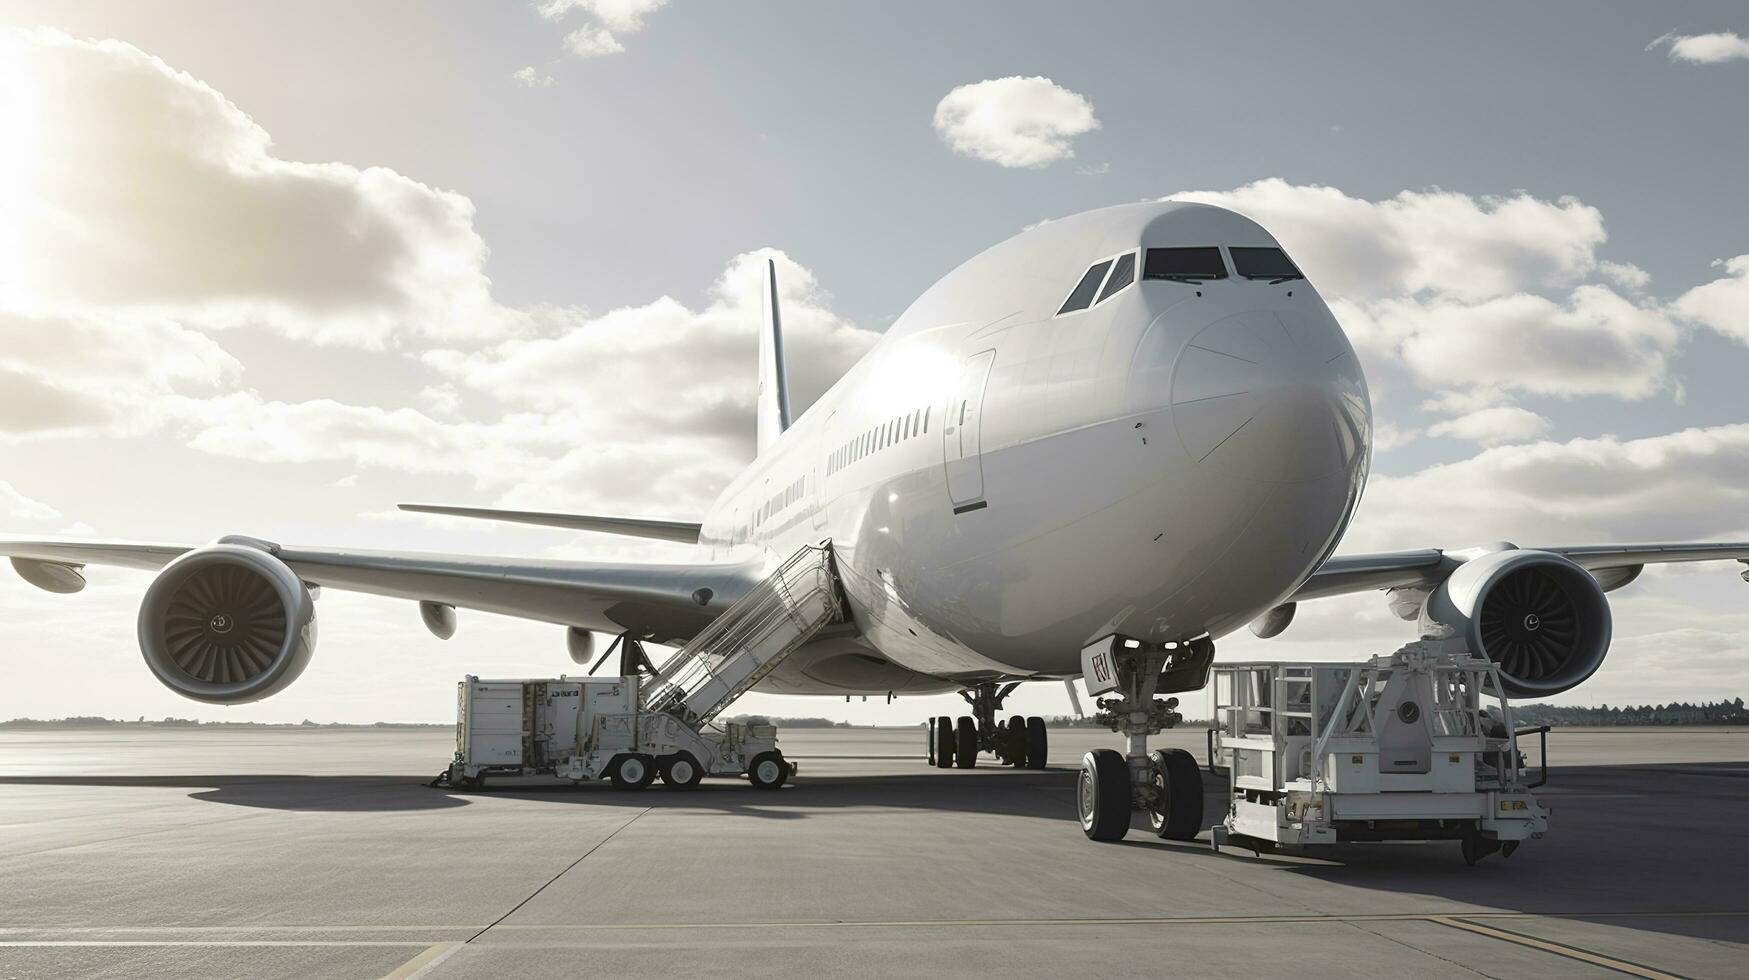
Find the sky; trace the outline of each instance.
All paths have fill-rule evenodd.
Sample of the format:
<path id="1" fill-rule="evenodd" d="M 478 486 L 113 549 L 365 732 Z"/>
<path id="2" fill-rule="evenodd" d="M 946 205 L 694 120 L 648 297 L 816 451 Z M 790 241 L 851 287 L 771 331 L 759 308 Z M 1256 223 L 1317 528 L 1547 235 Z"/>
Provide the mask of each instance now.
<path id="1" fill-rule="evenodd" d="M 401 500 L 695 519 L 752 454 L 757 267 L 778 261 L 797 410 L 819 396 L 929 284 L 969 256 L 1040 221 L 1100 206 L 1173 196 L 1233 206 L 1272 229 L 1330 302 L 1367 366 L 1378 428 L 1373 478 L 1342 551 L 1651 540 L 1749 540 L 1749 131 L 1749 13 L 1732 3 L 1359 4 L 884 4 L 565 0 L 530 3 L 34 3 L 0 2 L 0 531 L 194 543 L 237 532 L 294 544 L 544 556 L 684 559 L 682 546 L 398 514 Z M 570 669 L 560 628 L 464 612 L 452 641 L 427 634 L 414 604 L 328 592 L 318 602 L 322 639 L 311 667 L 290 691 L 251 706 L 202 706 L 162 690 L 145 670 L 132 634 L 145 573 L 91 568 L 86 592 L 66 598 L 0 579 L 0 717 L 84 714 L 275 721 L 449 721 L 461 675 L 552 676 Z M 1561 702 L 1642 703 L 1749 695 L 1749 589 L 1728 565 L 1652 569 L 1614 598 L 1616 643 L 1604 670 Z M 1307 604 L 1281 638 L 1223 640 L 1221 659 L 1361 659 L 1412 639 L 1377 593 Z M 954 696 L 863 702 L 750 695 L 739 709 L 907 725 L 960 704 Z M 1042 715 L 1068 712 L 1060 684 L 1024 685 L 1009 707 Z"/>

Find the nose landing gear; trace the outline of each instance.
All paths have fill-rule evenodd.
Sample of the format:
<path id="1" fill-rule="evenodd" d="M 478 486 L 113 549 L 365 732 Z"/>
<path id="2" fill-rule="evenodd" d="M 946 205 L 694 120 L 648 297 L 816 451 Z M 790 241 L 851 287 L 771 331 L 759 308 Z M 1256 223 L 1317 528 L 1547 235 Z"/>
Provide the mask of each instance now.
<path id="1" fill-rule="evenodd" d="M 1090 752 L 1083 759 L 1076 792 L 1078 813 L 1085 836 L 1096 841 L 1115 841 L 1126 835 L 1134 808 L 1147 813 L 1155 833 L 1164 839 L 1192 840 L 1201 829 L 1203 800 L 1200 770 L 1193 756 L 1179 748 L 1148 752 L 1147 737 L 1182 722 L 1176 697 L 1157 701 L 1155 693 L 1175 693 L 1200 689 L 1207 681 L 1215 649 L 1210 637 L 1178 643 L 1151 643 L 1113 635 L 1083 649 L 1083 670 L 1090 694 L 1116 693 L 1118 697 L 1097 699 L 1096 720 L 1127 736 L 1127 753 L 1104 748 Z"/>
<path id="2" fill-rule="evenodd" d="M 996 717 L 1007 697 L 1020 683 L 1012 682 L 1000 687 L 994 682 L 986 682 L 960 694 L 973 709 L 973 716 L 960 716 L 957 721 L 949 716 L 938 716 L 929 724 L 928 755 L 930 763 L 940 768 L 975 768 L 979 752 L 990 752 L 1003 764 L 1025 769 L 1044 769 L 1048 756 L 1048 733 L 1042 716 L 1013 716 L 1005 723 L 998 722 Z"/>

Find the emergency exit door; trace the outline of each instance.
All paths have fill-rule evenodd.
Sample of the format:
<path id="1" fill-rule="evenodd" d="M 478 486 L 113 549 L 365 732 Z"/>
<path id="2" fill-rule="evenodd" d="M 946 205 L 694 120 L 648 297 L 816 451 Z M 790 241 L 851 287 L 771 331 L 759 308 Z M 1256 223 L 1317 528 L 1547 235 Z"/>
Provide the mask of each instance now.
<path id="1" fill-rule="evenodd" d="M 985 491 L 980 456 L 980 435 L 983 400 L 995 354 L 995 350 L 987 350 L 971 356 L 962 364 L 957 391 L 948 406 L 942 429 L 946 475 L 950 497 L 956 508 L 982 500 Z"/>

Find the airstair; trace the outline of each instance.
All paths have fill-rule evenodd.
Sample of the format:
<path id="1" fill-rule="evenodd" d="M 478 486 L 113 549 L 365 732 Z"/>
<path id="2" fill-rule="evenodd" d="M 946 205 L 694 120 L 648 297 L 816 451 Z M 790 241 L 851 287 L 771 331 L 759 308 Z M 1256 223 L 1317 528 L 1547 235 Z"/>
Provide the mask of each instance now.
<path id="1" fill-rule="evenodd" d="M 703 726 L 772 671 L 782 660 L 830 624 L 841 620 L 843 615 L 830 544 L 803 547 L 725 611 L 716 620 L 657 669 L 657 680 L 649 685 L 643 704 L 644 711 L 670 714 L 693 728 Z"/>
<path id="2" fill-rule="evenodd" d="M 745 775 L 756 789 L 779 789 L 797 770 L 778 750 L 776 727 L 762 721 L 708 726 L 717 715 L 827 625 L 843 620 L 843 607 L 829 542 L 801 549 L 729 607 L 711 625 L 648 675 L 633 666 L 623 676 L 543 679 L 485 680 L 469 675 L 458 687 L 457 752 L 439 781 L 450 786 L 482 787 L 486 776 L 547 774 L 577 782 L 607 777 L 620 789 L 640 789 L 659 775 L 670 788 L 689 789 L 704 775 Z"/>

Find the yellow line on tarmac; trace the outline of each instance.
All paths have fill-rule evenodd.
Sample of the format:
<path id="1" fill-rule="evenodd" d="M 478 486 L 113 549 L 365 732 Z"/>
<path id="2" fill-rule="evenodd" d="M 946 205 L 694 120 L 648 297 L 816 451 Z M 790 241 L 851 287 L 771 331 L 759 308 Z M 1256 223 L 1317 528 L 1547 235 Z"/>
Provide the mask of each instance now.
<path id="1" fill-rule="evenodd" d="M 460 941 L 452 941 L 433 945 L 385 976 L 382 980 L 410 980 L 435 966 L 465 944 Z"/>
<path id="2" fill-rule="evenodd" d="M 1447 916 L 1430 916 L 1428 921 L 1487 937 L 1546 952 L 1569 959 L 1579 961 L 1651 980 L 1684 980 L 1681 976 L 1580 948 Z"/>

